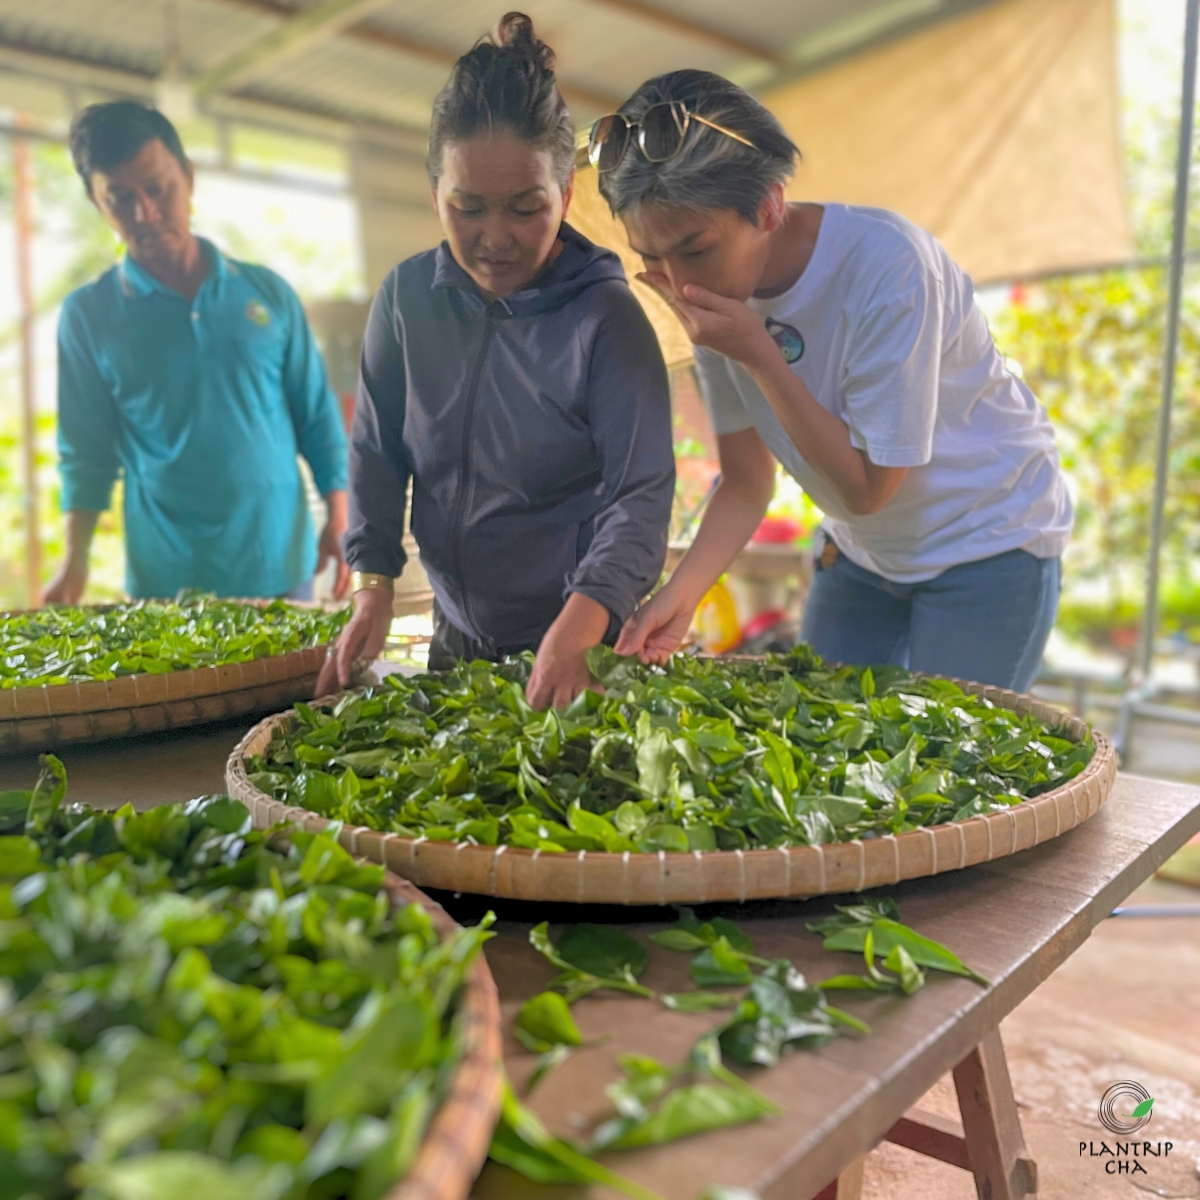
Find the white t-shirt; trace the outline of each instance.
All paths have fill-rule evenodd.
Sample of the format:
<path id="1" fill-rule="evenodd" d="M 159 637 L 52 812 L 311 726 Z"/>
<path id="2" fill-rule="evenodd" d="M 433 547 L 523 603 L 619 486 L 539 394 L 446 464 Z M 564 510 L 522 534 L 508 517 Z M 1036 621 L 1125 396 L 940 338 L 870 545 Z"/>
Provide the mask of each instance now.
<path id="1" fill-rule="evenodd" d="M 793 369 L 820 404 L 848 424 L 851 442 L 878 465 L 911 468 L 895 497 L 878 514 L 853 515 L 795 447 L 760 389 L 741 365 L 710 350 L 695 349 L 700 385 L 718 436 L 755 427 L 768 447 L 827 515 L 825 527 L 851 561 L 899 583 L 929 580 L 950 567 L 1022 548 L 1040 558 L 1058 557 L 1069 541 L 1073 512 L 1049 420 L 1030 390 L 1009 371 L 975 302 L 972 283 L 935 238 L 895 214 L 879 209 L 827 204 L 810 262 L 788 292 L 768 300 L 751 299 Z"/>

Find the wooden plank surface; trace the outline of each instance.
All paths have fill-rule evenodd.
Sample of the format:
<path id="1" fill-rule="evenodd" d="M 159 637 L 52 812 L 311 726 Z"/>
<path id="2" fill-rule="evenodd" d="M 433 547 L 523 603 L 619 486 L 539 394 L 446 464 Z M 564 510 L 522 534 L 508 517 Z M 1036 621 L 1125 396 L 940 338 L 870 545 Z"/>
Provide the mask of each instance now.
<path id="1" fill-rule="evenodd" d="M 992 988 L 932 973 L 928 987 L 912 998 L 844 993 L 838 1002 L 872 1024 L 869 1038 L 842 1037 L 818 1051 L 791 1054 L 776 1068 L 747 1072 L 748 1079 L 787 1110 L 783 1116 L 660 1147 L 604 1156 L 607 1163 L 670 1200 L 694 1200 L 711 1184 L 750 1188 L 767 1200 L 808 1200 L 876 1143 L 933 1084 L 957 1064 L 1087 938 L 1094 927 L 1200 827 L 1200 789 L 1122 775 L 1099 815 L 1061 838 L 1007 859 L 889 889 L 907 922 L 950 947 L 992 982 Z M 674 1013 L 651 1001 L 604 991 L 580 1001 L 573 1010 L 588 1045 L 544 1081 L 528 1102 L 554 1132 L 578 1138 L 610 1109 L 603 1088 L 618 1078 L 617 1054 L 639 1052 L 669 1063 L 682 1062 L 696 1039 L 722 1016 Z M 639 937 L 671 921 L 664 911 L 500 904 L 476 897 L 439 897 L 460 920 L 494 907 L 502 918 L 487 954 L 501 993 L 509 1074 L 520 1092 L 536 1061 L 509 1033 L 517 1007 L 548 983 L 554 971 L 526 942 L 534 921 L 596 920 L 620 924 Z M 852 967 L 850 956 L 827 953 L 803 923 L 832 908 L 829 899 L 705 908 L 739 920 L 763 957 L 788 957 L 813 981 Z M 475 1188 L 475 1200 L 536 1200 L 548 1192 L 491 1163 Z M 662 992 L 689 989 L 688 958 L 654 947 L 643 983 Z M 554 1188 L 558 1200 L 598 1200 L 604 1189 Z"/>
<path id="2" fill-rule="evenodd" d="M 184 802 L 196 796 L 224 792 L 225 760 L 254 720 L 243 718 L 201 727 L 161 732 L 128 739 L 58 748 L 55 752 L 67 767 L 69 800 L 85 801 L 97 807 L 114 808 L 131 801 L 138 810 L 169 802 Z M 0 790 L 32 787 L 38 772 L 38 754 L 24 752 L 0 757 Z"/>

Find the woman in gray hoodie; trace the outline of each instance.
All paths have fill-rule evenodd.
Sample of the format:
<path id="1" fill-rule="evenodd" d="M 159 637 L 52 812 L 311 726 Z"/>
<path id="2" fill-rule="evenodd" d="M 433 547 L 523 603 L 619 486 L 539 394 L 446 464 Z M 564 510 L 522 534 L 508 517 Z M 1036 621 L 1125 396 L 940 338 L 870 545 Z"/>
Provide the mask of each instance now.
<path id="1" fill-rule="evenodd" d="M 526 692 L 534 707 L 568 705 L 589 683 L 587 649 L 614 638 L 659 577 L 665 555 L 674 473 L 667 374 L 654 332 L 627 284 L 617 256 L 595 246 L 564 222 L 573 184 L 574 134 L 571 118 L 554 82 L 552 51 L 535 38 L 529 17 L 513 13 L 502 19 L 497 34 L 460 58 L 433 109 L 427 167 L 446 239 L 438 249 L 409 258 L 390 273 L 374 301 L 365 337 L 351 450 L 350 522 L 344 548 L 353 577 L 355 611 L 319 679 L 318 694 L 348 685 L 355 661 L 378 656 L 391 619 L 392 583 L 406 562 L 401 543 L 406 486 L 413 483 L 413 531 L 436 596 L 430 668 L 441 669 L 464 657 L 494 659 L 530 648 L 538 655 Z"/>

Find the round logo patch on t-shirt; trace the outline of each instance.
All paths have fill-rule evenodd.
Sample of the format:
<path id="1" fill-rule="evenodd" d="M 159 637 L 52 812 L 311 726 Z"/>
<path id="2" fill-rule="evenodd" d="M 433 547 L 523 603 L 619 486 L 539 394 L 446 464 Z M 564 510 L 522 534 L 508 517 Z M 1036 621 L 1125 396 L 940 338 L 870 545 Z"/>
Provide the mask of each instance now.
<path id="1" fill-rule="evenodd" d="M 805 345 L 802 335 L 792 326 L 769 317 L 765 321 L 767 331 L 779 347 L 786 362 L 790 364 L 797 362 L 803 356 Z"/>
<path id="2" fill-rule="evenodd" d="M 245 308 L 245 314 L 252 323 L 261 327 L 268 325 L 271 319 L 269 310 L 258 300 L 249 300 Z"/>

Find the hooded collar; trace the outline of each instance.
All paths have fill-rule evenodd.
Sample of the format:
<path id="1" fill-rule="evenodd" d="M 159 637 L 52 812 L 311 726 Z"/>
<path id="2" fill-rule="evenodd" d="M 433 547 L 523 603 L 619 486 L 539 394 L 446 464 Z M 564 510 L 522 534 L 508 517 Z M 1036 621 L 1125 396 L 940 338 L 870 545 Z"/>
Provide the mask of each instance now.
<path id="1" fill-rule="evenodd" d="M 497 301 L 511 316 L 530 316 L 560 308 L 582 290 L 605 279 L 625 279 L 625 274 L 615 253 L 595 245 L 564 221 L 558 235 L 564 247 L 552 264 L 544 269 L 530 285 Z M 470 297 L 482 308 L 487 303 L 477 284 L 455 260 L 447 242 L 443 241 L 435 252 L 434 287 L 454 289 Z"/>
<path id="2" fill-rule="evenodd" d="M 144 296 L 156 293 L 177 299 L 184 299 L 179 294 L 154 277 L 134 260 L 126 250 L 117 267 L 121 290 L 124 297 Z M 198 235 L 196 239 L 200 246 L 208 268 L 201 290 L 210 285 L 218 286 L 231 275 L 238 273 L 235 264 L 228 260 L 212 242 Z"/>

